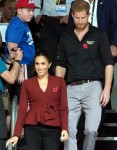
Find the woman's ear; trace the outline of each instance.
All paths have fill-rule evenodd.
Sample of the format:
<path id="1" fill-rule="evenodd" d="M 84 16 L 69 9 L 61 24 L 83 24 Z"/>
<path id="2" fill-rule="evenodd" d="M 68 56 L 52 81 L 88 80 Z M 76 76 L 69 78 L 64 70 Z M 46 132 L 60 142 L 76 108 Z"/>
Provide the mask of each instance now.
<path id="1" fill-rule="evenodd" d="M 51 67 L 52 63 L 50 63 L 49 65 L 49 69 Z"/>

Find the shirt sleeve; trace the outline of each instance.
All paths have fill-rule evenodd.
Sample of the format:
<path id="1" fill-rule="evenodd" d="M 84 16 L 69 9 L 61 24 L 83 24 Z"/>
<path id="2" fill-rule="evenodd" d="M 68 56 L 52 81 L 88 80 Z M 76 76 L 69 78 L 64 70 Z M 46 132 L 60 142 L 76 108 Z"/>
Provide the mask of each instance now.
<path id="1" fill-rule="evenodd" d="M 24 32 L 24 31 L 20 26 L 20 28 L 17 26 L 13 24 L 13 25 L 10 26 L 7 32 L 6 42 L 9 43 L 7 42 L 17 43 L 19 45 L 22 40 Z M 16 34 L 13 34 L 14 33 Z"/>
<path id="2" fill-rule="evenodd" d="M 99 46 L 100 54 L 105 66 L 108 65 L 113 65 L 114 64 L 113 61 L 111 52 L 109 44 L 108 38 L 105 32 L 101 32 L 99 39 Z M 101 42 L 104 41 L 103 43 Z"/>
<path id="3" fill-rule="evenodd" d="M 75 0 L 66 0 L 66 2 L 67 12 L 65 12 L 69 15 L 70 10 L 71 6 L 71 3 Z"/>
<path id="4" fill-rule="evenodd" d="M 36 9 L 35 9 L 34 14 L 35 18 L 37 15 L 41 15 L 41 9 Z M 35 5 L 39 7 L 40 8 L 41 8 L 41 2 L 43 1 L 39 0 L 34 0 Z"/>
<path id="5" fill-rule="evenodd" d="M 4 72 L 5 71 L 7 71 L 7 68 L 5 64 L 2 60 L 2 58 L 0 58 L 0 74 Z"/>
<path id="6" fill-rule="evenodd" d="M 59 109 L 60 113 L 61 129 L 63 130 L 67 130 L 68 132 L 68 106 L 67 95 L 66 84 L 64 80 L 64 79 L 61 78 L 61 86 L 60 101 L 60 105 Z"/>
<path id="7" fill-rule="evenodd" d="M 64 45 L 64 37 L 65 39 L 64 35 L 63 35 L 60 40 L 58 47 L 58 53 L 57 66 L 60 66 L 66 68 L 67 66 L 67 57 L 66 59 L 67 55 L 66 52 Z"/>

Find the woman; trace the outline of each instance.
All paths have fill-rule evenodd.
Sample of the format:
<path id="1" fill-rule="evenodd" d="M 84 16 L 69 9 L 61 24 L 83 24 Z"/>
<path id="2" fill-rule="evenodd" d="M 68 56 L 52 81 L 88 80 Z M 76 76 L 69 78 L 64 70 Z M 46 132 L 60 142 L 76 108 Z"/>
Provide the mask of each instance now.
<path id="1" fill-rule="evenodd" d="M 56 77 L 52 75 L 49 74 L 49 69 L 51 66 L 51 61 L 49 56 L 47 52 L 43 50 L 44 51 L 39 51 L 34 60 L 34 64 L 36 75 L 33 77 L 29 79 L 24 81 L 22 85 L 20 97 L 20 101 L 18 115 L 14 133 L 14 136 L 7 141 L 6 145 L 7 147 L 10 142 L 11 144 L 12 142 L 13 146 L 17 143 L 19 138 L 21 134 L 22 129 L 24 126 L 24 133 L 26 140 L 28 148 L 28 150 L 40 150 L 41 148 L 41 143 L 43 144 L 42 147 L 46 150 L 57 150 L 59 149 L 60 141 L 60 135 L 61 137 L 61 141 L 66 141 L 68 138 L 68 108 L 67 101 L 66 86 L 64 80 L 60 77 Z M 28 106 L 29 103 L 29 109 L 27 112 Z"/>

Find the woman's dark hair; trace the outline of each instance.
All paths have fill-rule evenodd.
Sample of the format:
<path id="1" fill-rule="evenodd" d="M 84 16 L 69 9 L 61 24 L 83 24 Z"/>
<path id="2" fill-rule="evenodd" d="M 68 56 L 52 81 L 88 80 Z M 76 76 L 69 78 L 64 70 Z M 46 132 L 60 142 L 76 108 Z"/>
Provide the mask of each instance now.
<path id="1" fill-rule="evenodd" d="M 51 60 L 51 58 L 49 54 L 46 50 L 40 50 L 37 52 L 36 53 L 34 60 L 35 62 L 36 57 L 40 56 L 44 56 L 48 61 L 49 63 L 53 62 Z"/>
<path id="2" fill-rule="evenodd" d="M 37 74 L 35 70 L 35 66 L 34 68 L 35 64 L 35 61 L 36 57 L 41 56 L 43 56 L 49 61 L 47 62 L 52 63 L 51 59 L 50 55 L 49 54 L 46 50 L 39 50 L 38 52 L 37 50 L 34 60 L 33 65 L 33 69 L 32 73 L 30 77 L 32 77 L 36 75 Z M 52 64 L 51 65 L 51 66 L 48 71 L 49 71 L 49 74 L 54 75 L 55 75 L 55 72 Z"/>

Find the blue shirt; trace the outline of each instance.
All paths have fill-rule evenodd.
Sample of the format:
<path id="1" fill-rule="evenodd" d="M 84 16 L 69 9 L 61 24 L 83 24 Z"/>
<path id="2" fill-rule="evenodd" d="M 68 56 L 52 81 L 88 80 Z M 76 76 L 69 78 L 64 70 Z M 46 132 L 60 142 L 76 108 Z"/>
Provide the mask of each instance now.
<path id="1" fill-rule="evenodd" d="M 19 18 L 18 16 L 15 16 L 11 22 L 10 23 L 6 31 L 6 40 L 7 44 L 9 42 L 18 44 L 18 47 L 21 48 L 22 52 L 23 50 L 23 58 L 21 62 L 21 64 L 32 64 L 34 59 L 35 53 L 34 40 L 33 42 L 32 35 L 29 28 L 27 23 L 26 22 L 22 22 Z"/>
<path id="2" fill-rule="evenodd" d="M 5 71 L 7 71 L 7 68 L 5 64 L 2 60 L 0 56 L 0 74 L 4 72 Z M 1 78 L 0 79 L 0 92 L 4 90 L 3 89 Z"/>

